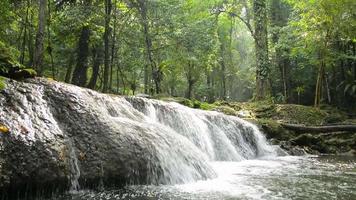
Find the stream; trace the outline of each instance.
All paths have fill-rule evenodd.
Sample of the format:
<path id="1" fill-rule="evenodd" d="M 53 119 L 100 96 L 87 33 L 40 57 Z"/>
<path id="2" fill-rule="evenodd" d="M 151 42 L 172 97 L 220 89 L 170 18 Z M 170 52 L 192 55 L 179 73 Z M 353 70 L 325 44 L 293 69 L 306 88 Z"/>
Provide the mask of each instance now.
<path id="1" fill-rule="evenodd" d="M 43 79 L 36 79 L 25 82 L 12 82 L 8 84 L 6 92 L 0 95 L 0 122 L 10 129 L 11 133 L 0 136 L 0 200 L 17 199 L 22 196 L 42 200 L 44 196 L 49 196 L 53 199 L 66 200 L 103 200 L 130 199 L 135 200 L 174 199 L 212 199 L 216 200 L 231 199 L 347 199 L 356 200 L 356 157 L 317 156 L 292 157 L 277 146 L 271 145 L 256 125 L 234 116 L 228 116 L 218 112 L 192 109 L 176 103 L 135 97 L 126 97 L 103 94 L 75 86 Z M 86 190 L 86 188 L 98 188 L 95 190 Z"/>
<path id="2" fill-rule="evenodd" d="M 303 157 L 285 156 L 284 157 L 264 158 L 253 160 L 248 160 L 237 162 L 214 162 L 210 163 L 218 174 L 217 178 L 204 181 L 200 181 L 184 184 L 151 186 L 153 185 L 142 185 L 128 186 L 124 189 L 116 190 L 107 189 L 102 191 L 81 191 L 74 193 L 64 195 L 53 198 L 63 200 L 67 199 L 80 200 L 114 200 L 118 199 L 133 200 L 141 200 L 170 199 L 174 200 L 187 199 L 207 199 L 220 200 L 227 199 L 231 200 L 236 199 L 316 199 L 323 199 L 327 200 L 336 199 L 349 200 L 356 199 L 356 157 L 326 156 L 307 156 Z"/>

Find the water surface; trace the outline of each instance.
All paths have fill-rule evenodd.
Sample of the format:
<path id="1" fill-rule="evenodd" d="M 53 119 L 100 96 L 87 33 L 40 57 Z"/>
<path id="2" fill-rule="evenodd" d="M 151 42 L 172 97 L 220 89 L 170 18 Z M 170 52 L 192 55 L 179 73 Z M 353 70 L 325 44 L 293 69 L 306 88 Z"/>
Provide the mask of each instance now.
<path id="1" fill-rule="evenodd" d="M 236 199 L 325 199 L 336 199 L 351 200 L 356 199 L 356 157 L 317 156 L 299 157 L 286 156 L 282 157 L 266 158 L 254 160 L 248 160 L 237 162 L 214 162 L 210 163 L 218 174 L 218 178 L 210 180 L 178 185 L 142 186 L 129 186 L 123 189 L 118 190 L 92 191 L 81 191 L 77 193 L 64 195 L 55 199 L 92 200 L 114 200 L 119 199 L 130 200 L 128 199 L 137 200 L 171 199 L 173 200 L 186 199 L 211 199 L 216 200 L 227 199 L 231 200 Z"/>

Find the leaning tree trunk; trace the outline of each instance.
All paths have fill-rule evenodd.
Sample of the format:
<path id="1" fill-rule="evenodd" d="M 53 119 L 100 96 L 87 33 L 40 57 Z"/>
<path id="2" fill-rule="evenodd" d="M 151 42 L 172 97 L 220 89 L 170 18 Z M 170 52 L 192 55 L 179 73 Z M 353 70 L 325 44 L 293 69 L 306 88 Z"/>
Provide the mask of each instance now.
<path id="1" fill-rule="evenodd" d="M 256 72 L 256 97 L 255 95 L 256 100 L 261 100 L 266 98 L 270 93 L 268 85 L 269 64 L 268 55 L 268 49 L 267 26 L 267 15 L 266 0 L 254 0 L 253 8 L 254 12 L 255 31 L 254 32 L 255 39 L 255 43 L 256 65 L 257 63 Z"/>
<path id="2" fill-rule="evenodd" d="M 45 32 L 46 16 L 47 0 L 39 0 L 39 7 L 38 24 L 38 28 L 36 36 L 35 48 L 34 55 L 33 67 L 37 72 L 40 76 L 42 73 L 43 69 L 42 69 L 44 53 L 44 42 Z"/>
<path id="3" fill-rule="evenodd" d="M 88 60 L 89 50 L 89 43 L 90 31 L 89 26 L 83 26 L 81 32 L 81 33 L 78 44 L 77 55 L 77 64 L 73 73 L 72 79 L 72 83 L 76 85 L 84 87 L 86 85 L 87 79 Z"/>

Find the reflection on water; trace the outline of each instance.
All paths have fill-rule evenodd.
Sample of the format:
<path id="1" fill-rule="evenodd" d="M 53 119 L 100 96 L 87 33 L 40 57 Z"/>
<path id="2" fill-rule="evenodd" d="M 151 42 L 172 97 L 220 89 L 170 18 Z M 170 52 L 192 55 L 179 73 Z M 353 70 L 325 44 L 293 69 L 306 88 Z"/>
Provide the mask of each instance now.
<path id="1" fill-rule="evenodd" d="M 101 192 L 87 191 L 83 191 L 77 194 L 69 194 L 54 199 L 93 200 L 107 200 L 126 199 L 138 200 L 171 199 L 175 200 L 184 199 L 212 199 L 216 200 L 225 199 L 307 199 L 342 199 L 349 200 L 356 199 L 356 157 L 350 157 L 323 156 L 315 157 L 291 157 L 287 157 L 267 158 L 259 160 L 249 160 L 238 162 L 213 162 L 211 164 L 218 174 L 218 178 L 206 181 L 201 181 L 189 184 L 168 186 L 129 186 L 124 189 L 118 190 L 109 190 Z"/>

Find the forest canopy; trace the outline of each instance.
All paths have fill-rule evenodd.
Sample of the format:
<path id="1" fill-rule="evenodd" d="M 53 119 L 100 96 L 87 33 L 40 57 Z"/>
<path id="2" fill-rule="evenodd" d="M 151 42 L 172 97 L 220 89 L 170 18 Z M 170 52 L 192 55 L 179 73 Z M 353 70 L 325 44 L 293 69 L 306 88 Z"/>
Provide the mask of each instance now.
<path id="1" fill-rule="evenodd" d="M 39 75 L 108 93 L 128 95 L 143 93 L 155 96 L 178 96 L 210 102 L 219 100 L 234 101 L 261 100 L 268 99 L 278 103 L 294 103 L 319 106 L 324 103 L 343 108 L 355 108 L 356 96 L 356 5 L 355 0 L 165 0 L 3 0 L 0 3 L 0 45 L 18 63 L 26 68 L 33 67 Z"/>

